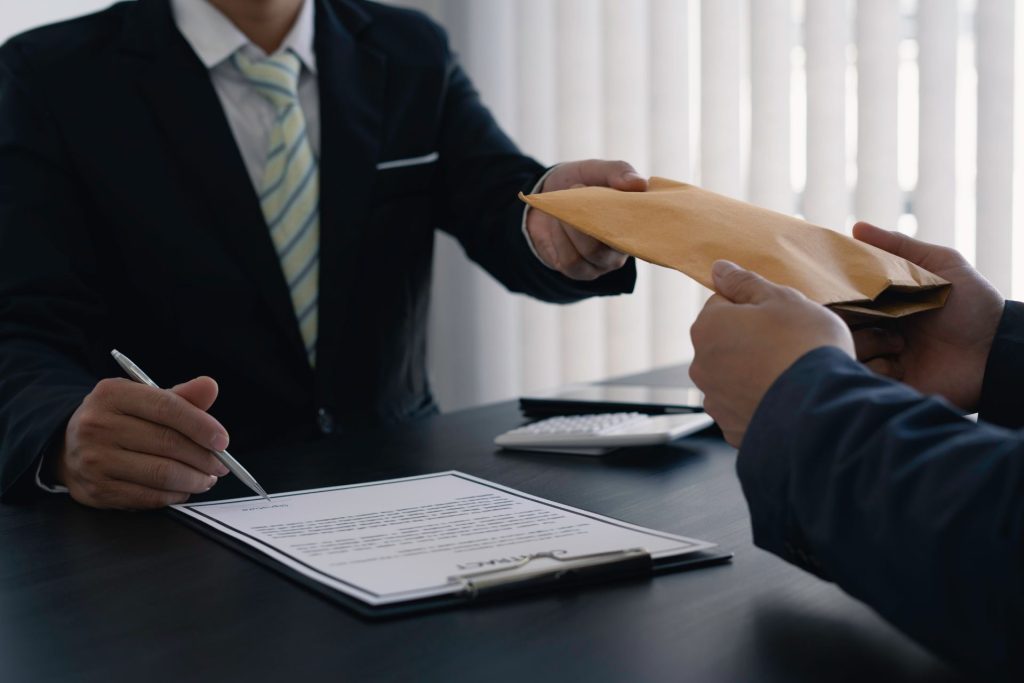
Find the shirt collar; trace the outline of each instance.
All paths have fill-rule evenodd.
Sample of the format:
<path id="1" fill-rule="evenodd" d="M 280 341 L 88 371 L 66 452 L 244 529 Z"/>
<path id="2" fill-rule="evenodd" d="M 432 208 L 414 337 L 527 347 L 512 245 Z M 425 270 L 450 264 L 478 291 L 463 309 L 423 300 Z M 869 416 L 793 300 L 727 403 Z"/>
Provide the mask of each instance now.
<path id="1" fill-rule="evenodd" d="M 172 9 L 177 27 L 207 69 L 213 69 L 241 48 L 248 48 L 255 51 L 258 56 L 266 56 L 262 50 L 256 46 L 223 14 L 206 0 L 172 0 Z M 314 0 L 304 0 L 294 25 L 282 43 L 280 50 L 291 48 L 310 72 L 316 74 L 316 56 L 313 48 L 314 32 Z"/>

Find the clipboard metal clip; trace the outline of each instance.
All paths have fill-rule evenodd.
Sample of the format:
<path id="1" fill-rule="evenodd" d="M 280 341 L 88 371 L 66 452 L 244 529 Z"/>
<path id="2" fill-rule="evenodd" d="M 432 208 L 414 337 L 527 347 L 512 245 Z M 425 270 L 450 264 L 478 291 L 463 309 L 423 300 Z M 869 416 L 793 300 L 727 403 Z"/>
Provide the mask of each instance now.
<path id="1" fill-rule="evenodd" d="M 649 552 L 641 547 L 582 555 L 566 556 L 557 551 L 542 551 L 526 555 L 501 567 L 458 574 L 449 577 L 449 582 L 461 584 L 463 594 L 473 599 L 506 592 L 518 591 L 553 584 L 596 582 L 615 577 L 650 574 L 653 570 L 653 561 Z M 557 565 L 531 571 L 519 571 L 535 560 L 553 560 Z"/>

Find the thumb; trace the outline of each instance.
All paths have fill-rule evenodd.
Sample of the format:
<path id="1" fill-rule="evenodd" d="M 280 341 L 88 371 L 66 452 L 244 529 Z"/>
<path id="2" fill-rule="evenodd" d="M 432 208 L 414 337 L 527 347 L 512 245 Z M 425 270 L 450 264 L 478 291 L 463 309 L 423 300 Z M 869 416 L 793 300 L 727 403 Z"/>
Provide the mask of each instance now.
<path id="1" fill-rule="evenodd" d="M 172 387 L 171 391 L 184 398 L 201 410 L 206 411 L 212 406 L 216 399 L 219 391 L 218 385 L 211 377 L 202 376 Z"/>
<path id="2" fill-rule="evenodd" d="M 578 183 L 589 186 L 604 186 L 623 191 L 646 191 L 648 186 L 647 180 L 638 174 L 632 165 L 623 161 L 587 160 L 578 163 Z"/>
<path id="3" fill-rule="evenodd" d="M 716 291 L 727 299 L 735 303 L 746 304 L 762 303 L 773 295 L 776 286 L 756 273 L 747 270 L 730 261 L 724 260 L 718 260 L 713 264 L 712 275 Z"/>
<path id="4" fill-rule="evenodd" d="M 935 249 L 933 245 L 912 238 L 897 231 L 885 230 L 866 222 L 858 222 L 853 228 L 853 236 L 858 240 L 871 245 L 919 265 L 923 265 Z"/>

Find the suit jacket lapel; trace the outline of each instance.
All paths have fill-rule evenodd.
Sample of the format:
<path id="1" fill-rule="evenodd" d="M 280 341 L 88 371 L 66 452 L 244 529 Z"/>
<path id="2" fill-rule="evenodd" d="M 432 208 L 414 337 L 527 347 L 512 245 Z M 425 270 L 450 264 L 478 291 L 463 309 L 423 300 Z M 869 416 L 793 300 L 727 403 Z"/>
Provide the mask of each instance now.
<path id="1" fill-rule="evenodd" d="M 343 374 L 344 359 L 341 353 L 345 334 L 353 334 L 343 325 L 356 284 L 354 280 L 357 260 L 373 256 L 360 253 L 362 234 L 366 227 L 369 194 L 379 154 L 386 69 L 386 61 L 383 55 L 358 39 L 369 23 L 369 17 L 358 7 L 343 0 L 318 0 L 315 45 L 321 106 L 321 262 L 319 292 L 320 311 L 317 375 L 336 378 Z"/>
<path id="2" fill-rule="evenodd" d="M 205 67 L 176 28 L 167 0 L 140 0 L 125 33 L 125 49 L 152 61 L 139 72 L 141 90 L 148 99 L 182 166 L 208 200 L 213 220 L 211 228 L 221 232 L 229 252 L 239 260 L 262 294 L 272 314 L 294 351 L 292 359 L 308 370 L 303 344 L 286 283 L 255 192 L 220 102 Z"/>

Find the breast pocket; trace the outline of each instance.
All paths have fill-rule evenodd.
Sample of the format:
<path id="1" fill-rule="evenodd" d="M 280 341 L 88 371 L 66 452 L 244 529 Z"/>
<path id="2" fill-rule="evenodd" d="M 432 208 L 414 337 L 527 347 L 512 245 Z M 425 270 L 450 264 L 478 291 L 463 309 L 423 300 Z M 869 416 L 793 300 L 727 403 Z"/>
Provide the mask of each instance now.
<path id="1" fill-rule="evenodd" d="M 439 156 L 437 152 L 423 155 L 386 160 L 377 164 L 372 196 L 375 203 L 409 195 L 428 192 L 435 177 Z"/>

